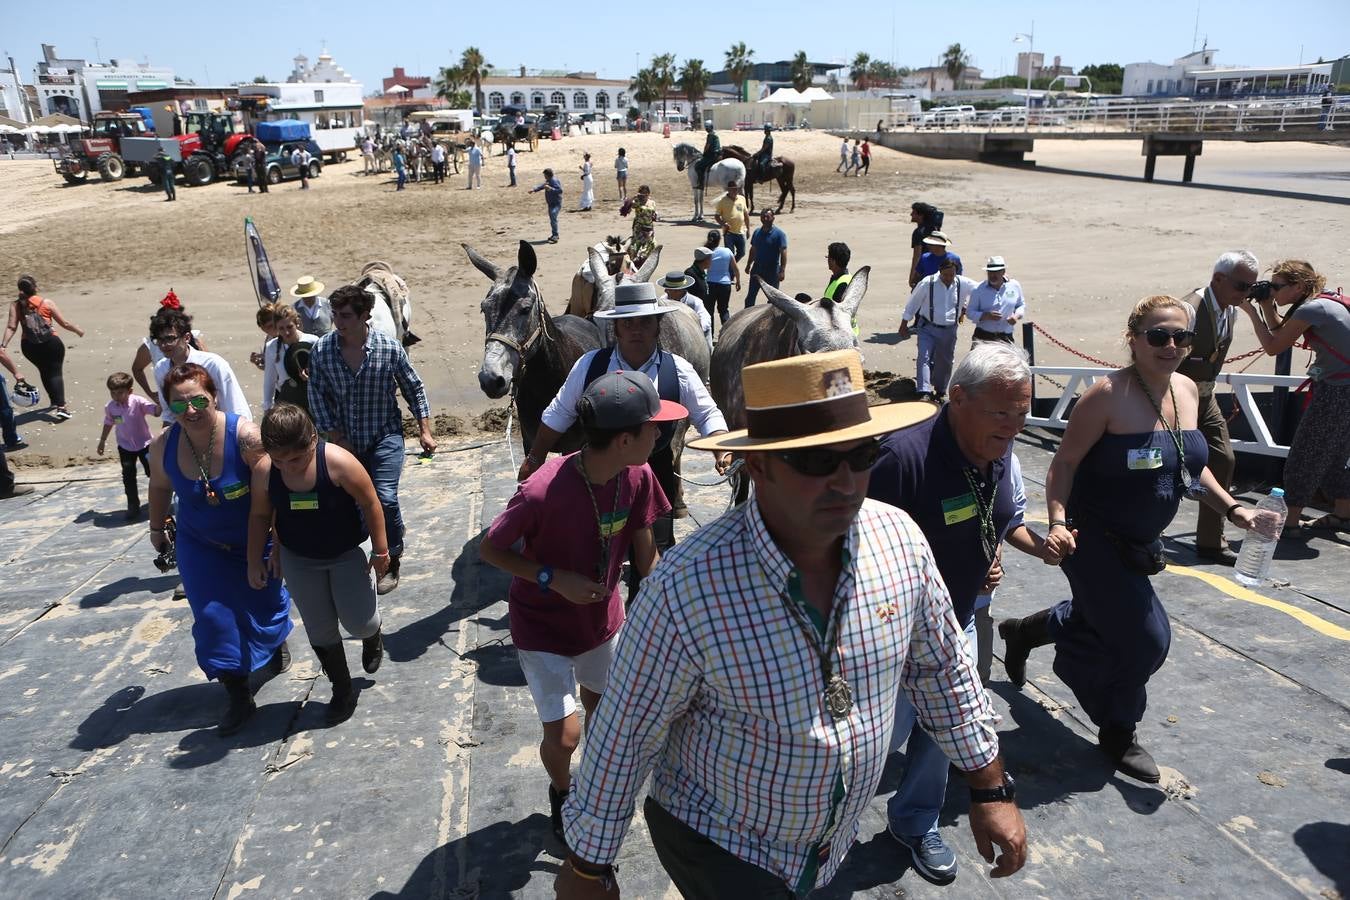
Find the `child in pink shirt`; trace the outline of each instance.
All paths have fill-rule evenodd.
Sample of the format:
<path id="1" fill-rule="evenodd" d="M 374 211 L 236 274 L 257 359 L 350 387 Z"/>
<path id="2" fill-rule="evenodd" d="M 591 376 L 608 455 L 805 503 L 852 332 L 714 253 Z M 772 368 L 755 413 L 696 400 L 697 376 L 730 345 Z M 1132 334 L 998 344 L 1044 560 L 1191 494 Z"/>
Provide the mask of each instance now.
<path id="1" fill-rule="evenodd" d="M 104 455 L 106 442 L 110 431 L 116 428 L 116 438 L 127 499 L 126 520 L 133 521 L 139 517 L 141 510 L 136 469 L 138 461 L 149 477 L 148 448 L 151 441 L 151 435 L 146 416 L 160 416 L 161 408 L 149 400 L 132 392 L 133 380 L 128 373 L 118 372 L 109 376 L 106 383 L 112 398 L 105 408 L 103 427 L 97 448 L 98 455 Z"/>

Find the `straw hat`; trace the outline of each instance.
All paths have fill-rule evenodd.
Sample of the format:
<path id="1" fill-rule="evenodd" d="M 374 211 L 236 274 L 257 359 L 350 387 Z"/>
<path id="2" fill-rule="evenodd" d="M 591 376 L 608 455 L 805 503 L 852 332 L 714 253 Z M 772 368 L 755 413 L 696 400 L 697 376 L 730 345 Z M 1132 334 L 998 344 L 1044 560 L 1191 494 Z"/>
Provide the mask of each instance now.
<path id="1" fill-rule="evenodd" d="M 615 289 L 615 305 L 613 309 L 598 310 L 593 313 L 595 319 L 617 319 L 661 315 L 671 312 L 674 307 L 662 307 L 659 302 L 655 286 L 649 282 L 630 282 L 617 285 Z"/>
<path id="2" fill-rule="evenodd" d="M 690 441 L 688 447 L 702 450 L 747 451 L 804 448 L 877 436 L 923 422 L 935 415 L 938 408 L 922 400 L 868 407 L 861 357 L 854 349 L 800 355 L 746 367 L 741 371 L 748 428 Z"/>
<path id="3" fill-rule="evenodd" d="M 313 276 L 302 276 L 290 290 L 291 295 L 297 297 L 306 297 L 320 294 L 324 289 L 325 285 L 321 282 L 317 281 Z"/>
<path id="4" fill-rule="evenodd" d="M 951 241 L 942 231 L 934 231 L 922 239 L 922 243 L 931 246 L 942 246 L 949 247 L 953 245 Z"/>

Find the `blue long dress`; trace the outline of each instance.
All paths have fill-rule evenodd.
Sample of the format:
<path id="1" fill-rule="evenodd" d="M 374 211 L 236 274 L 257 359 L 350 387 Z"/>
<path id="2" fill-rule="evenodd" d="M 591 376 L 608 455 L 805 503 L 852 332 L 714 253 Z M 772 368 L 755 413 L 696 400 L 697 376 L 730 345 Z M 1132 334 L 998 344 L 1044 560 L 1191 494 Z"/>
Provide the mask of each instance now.
<path id="1" fill-rule="evenodd" d="M 1147 702 L 1146 681 L 1166 661 L 1171 635 L 1167 615 L 1147 576 L 1127 569 L 1107 532 L 1144 544 L 1157 539 L 1175 516 L 1184 492 L 1178 478 L 1180 460 L 1173 439 L 1166 430 L 1142 433 L 1104 434 L 1085 456 L 1077 471 L 1066 511 L 1078 532 L 1076 552 L 1061 564 L 1072 590 L 1072 598 L 1054 607 L 1048 629 L 1056 648 L 1054 672 L 1072 689 L 1083 711 L 1100 727 L 1131 729 L 1142 719 Z M 1186 468 L 1196 482 L 1207 460 L 1207 444 L 1200 430 L 1182 431 Z M 1132 452 L 1137 465 L 1154 450 L 1162 454 L 1158 468 L 1131 468 Z"/>
<path id="2" fill-rule="evenodd" d="M 291 631 L 290 599 L 280 579 L 270 579 L 262 591 L 250 588 L 247 573 L 247 536 L 250 505 L 250 470 L 238 449 L 236 437 L 238 415 L 226 414 L 223 473 L 209 482 L 220 500 L 219 505 L 209 505 L 201 479 L 188 479 L 177 463 L 181 424 L 173 424 L 165 445 L 164 465 L 179 501 L 176 546 L 179 569 L 194 618 L 192 630 L 198 664 L 210 680 L 229 675 L 246 675 L 266 664 Z"/>

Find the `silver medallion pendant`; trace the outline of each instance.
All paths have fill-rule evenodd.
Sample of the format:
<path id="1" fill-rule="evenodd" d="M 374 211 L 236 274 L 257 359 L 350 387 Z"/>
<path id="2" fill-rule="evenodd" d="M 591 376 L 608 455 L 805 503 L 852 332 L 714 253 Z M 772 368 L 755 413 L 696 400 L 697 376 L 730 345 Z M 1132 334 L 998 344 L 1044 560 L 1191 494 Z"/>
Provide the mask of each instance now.
<path id="1" fill-rule="evenodd" d="M 851 688 L 845 679 L 837 673 L 830 676 L 826 686 L 824 697 L 827 709 L 834 720 L 839 721 L 847 718 L 853 707 L 853 698 Z"/>

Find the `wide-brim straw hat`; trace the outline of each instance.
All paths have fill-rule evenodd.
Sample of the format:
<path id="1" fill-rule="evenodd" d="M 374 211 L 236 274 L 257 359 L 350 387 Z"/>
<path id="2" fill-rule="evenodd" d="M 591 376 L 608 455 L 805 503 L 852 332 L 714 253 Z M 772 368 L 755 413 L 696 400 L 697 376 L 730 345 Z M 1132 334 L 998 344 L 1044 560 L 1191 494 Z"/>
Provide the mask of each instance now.
<path id="1" fill-rule="evenodd" d="M 942 231 L 935 231 L 924 237 L 922 243 L 931 246 L 940 246 L 949 247 L 953 245 L 951 241 Z"/>
<path id="2" fill-rule="evenodd" d="M 936 414 L 937 407 L 925 401 L 901 402 L 868 407 L 861 357 L 855 349 L 801 355 L 745 367 L 742 372 L 747 428 L 690 441 L 689 448 L 720 451 L 762 451 L 811 447 L 878 436 L 924 422 Z"/>
<path id="3" fill-rule="evenodd" d="M 322 282 L 318 281 L 312 276 L 304 276 L 299 279 L 290 291 L 290 296 L 301 297 L 305 297 L 319 294 L 323 291 L 325 286 Z"/>

